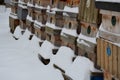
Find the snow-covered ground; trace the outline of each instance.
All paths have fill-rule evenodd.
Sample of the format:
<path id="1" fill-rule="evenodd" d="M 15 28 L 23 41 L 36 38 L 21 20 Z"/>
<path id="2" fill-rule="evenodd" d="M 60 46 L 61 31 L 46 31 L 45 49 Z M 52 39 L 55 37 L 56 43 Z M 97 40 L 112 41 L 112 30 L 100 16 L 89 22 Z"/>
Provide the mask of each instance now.
<path id="1" fill-rule="evenodd" d="M 65 70 L 65 74 L 69 76 L 74 80 L 90 80 L 90 72 L 93 71 L 94 71 L 93 62 L 92 62 L 88 59 L 84 57 L 77 57 L 73 63 L 72 58 L 75 57 L 75 56 L 73 52 L 70 48 L 64 46 L 60 48 L 57 54 L 53 56 L 50 49 L 53 48 L 52 44 L 47 43 L 49 42 L 44 41 L 43 45 L 40 47 L 38 43 L 39 43 L 39 39 L 35 36 L 33 35 L 32 41 L 28 39 L 31 34 L 28 30 L 25 30 L 25 32 L 22 36 L 20 32 L 21 30 L 20 28 L 16 28 L 16 32 L 13 34 L 12 35 L 9 31 L 9 19 L 10 9 L 7 9 L 5 13 L 0 13 L 0 80 L 64 80 L 64 79 L 61 72 L 53 67 L 53 64 L 55 64 L 61 68 Z M 44 57 L 43 55 L 49 57 L 51 61 L 50 62 L 48 65 L 44 65 L 39 59 L 38 57 L 38 53 L 42 55 Z M 20 39 L 18 40 L 16 40 L 12 37 L 14 36 Z M 48 55 L 45 53 L 49 53 Z M 44 51 L 44 54 L 43 53 Z"/>
<path id="2" fill-rule="evenodd" d="M 9 31 L 9 14 L 10 10 L 4 13 L 0 13 L 0 80 L 63 80 L 63 78 L 60 71 L 57 70 L 50 66 L 46 66 L 41 63 L 37 56 L 39 54 L 34 50 L 37 48 L 32 48 L 33 46 L 33 41 L 29 41 L 28 39 L 24 39 L 23 35 L 20 40 L 16 41 L 12 36 L 12 35 Z M 38 47 L 37 44 L 36 47 Z M 22 38 L 23 36 L 23 40 Z"/>

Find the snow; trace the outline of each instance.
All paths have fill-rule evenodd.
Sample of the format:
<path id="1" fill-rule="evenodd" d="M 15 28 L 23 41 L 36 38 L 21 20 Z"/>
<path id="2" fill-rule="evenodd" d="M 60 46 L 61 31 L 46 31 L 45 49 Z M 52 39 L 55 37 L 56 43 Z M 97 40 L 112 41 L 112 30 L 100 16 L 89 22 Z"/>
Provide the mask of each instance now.
<path id="1" fill-rule="evenodd" d="M 31 16 L 27 15 L 27 18 L 25 19 L 32 21 L 30 22 L 34 22 L 34 21 Z"/>
<path id="2" fill-rule="evenodd" d="M 79 11 L 78 7 L 71 7 L 65 6 L 64 9 L 64 11 L 74 13 L 79 13 Z"/>
<path id="3" fill-rule="evenodd" d="M 60 30 L 63 29 L 56 26 L 55 25 L 55 24 L 47 22 L 46 25 L 48 27 L 53 28 L 51 29 L 56 29 Z"/>
<path id="4" fill-rule="evenodd" d="M 27 4 L 21 0 L 19 0 L 18 3 L 23 4 Z"/>
<path id="5" fill-rule="evenodd" d="M 81 33 L 78 37 L 77 42 L 78 40 L 78 42 L 82 40 L 87 40 L 85 41 L 91 42 L 95 44 L 96 44 L 96 37 L 90 37 L 86 36 Z"/>
<path id="6" fill-rule="evenodd" d="M 69 69 L 66 69 L 66 73 L 64 74 L 66 74 L 72 78 L 74 80 L 90 80 L 90 73 L 95 70 L 94 67 L 93 61 L 92 63 L 88 58 L 87 58 L 79 56 L 77 57 L 76 58 L 72 65 L 67 68 Z"/>
<path id="7" fill-rule="evenodd" d="M 76 32 L 77 31 L 73 29 L 69 29 L 63 28 L 61 34 L 61 35 L 66 36 L 64 33 L 71 35 L 75 37 L 77 37 L 78 36 Z"/>
<path id="8" fill-rule="evenodd" d="M 57 55 L 52 56 L 51 61 L 50 65 L 51 64 L 55 64 L 64 70 L 65 70 L 72 64 L 72 60 L 74 56 L 75 58 L 74 51 L 73 50 L 67 47 L 63 46 L 61 47 L 60 47 L 57 53 L 55 54 Z"/>
<path id="9" fill-rule="evenodd" d="M 35 4 L 35 8 L 43 9 L 47 9 L 47 7 L 44 7 L 37 4 Z"/>
<path id="10" fill-rule="evenodd" d="M 39 28 L 42 26 L 42 27 L 45 26 L 45 25 L 40 22 L 39 22 L 36 20 L 35 19 L 34 25 L 38 27 Z M 39 25 L 40 26 L 38 26 L 38 25 Z"/>
<path id="11" fill-rule="evenodd" d="M 50 66 L 47 66 L 43 65 L 41 61 L 39 61 L 38 56 L 37 58 L 38 53 L 33 53 L 34 49 L 35 48 L 31 49 L 30 47 L 37 47 L 39 46 L 34 45 L 30 45 L 33 44 L 32 41 L 33 40 L 33 42 L 36 41 L 35 45 L 36 43 L 37 43 L 37 39 L 36 40 L 34 36 L 33 38 L 31 41 L 25 38 L 26 36 L 30 35 L 28 31 L 29 30 L 26 30 L 24 35 L 18 40 L 17 41 L 13 38 L 11 33 L 9 31 L 9 13 L 11 12 L 7 12 L 5 13 L 0 15 L 0 19 L 2 19 L 1 23 L 0 24 L 1 25 L 0 28 L 0 80 L 64 80 L 60 71 L 57 70 Z"/>
<path id="12" fill-rule="evenodd" d="M 6 9 L 5 6 L 1 5 L 0 6 L 0 13 L 4 13 Z"/>
<path id="13" fill-rule="evenodd" d="M 28 1 L 27 6 L 32 7 L 34 7 L 34 5 L 29 2 Z"/>
<path id="14" fill-rule="evenodd" d="M 120 3 L 120 1 L 118 0 L 97 0 L 95 1 L 106 2 L 113 2 Z"/>
<path id="15" fill-rule="evenodd" d="M 54 68 L 54 67 L 50 65 L 54 63 L 56 64 L 67 71 L 64 73 L 66 74 L 73 78 L 73 80 L 90 80 L 90 72 L 93 71 L 94 71 L 93 63 L 88 59 L 87 58 L 78 56 L 72 64 L 72 57 L 74 57 L 73 51 L 70 48 L 63 46 L 60 48 L 56 55 L 54 55 L 52 54 L 52 50 L 54 47 L 54 45 L 48 41 L 47 40 L 42 43 L 41 48 L 38 43 L 41 40 L 37 38 L 37 37 L 29 32 L 27 28 L 25 31 L 25 33 L 21 36 L 19 40 L 15 40 L 9 30 L 9 18 L 10 10 L 8 9 L 6 10 L 8 11 L 0 15 L 0 54 L 0 80 L 64 80 L 62 75 L 60 71 Z M 38 52 L 45 58 L 50 58 L 51 60 L 51 64 L 49 65 L 43 65 L 41 61 L 39 60 L 38 56 Z M 33 35 L 33 36 L 32 40 L 29 40 L 30 35 Z"/>
<path id="16" fill-rule="evenodd" d="M 13 35 L 14 36 L 17 38 L 20 38 L 22 35 L 21 31 L 22 33 L 23 30 L 19 27 L 21 26 L 17 26 Z"/>
<path id="17" fill-rule="evenodd" d="M 18 19 L 17 14 L 12 13 L 11 12 L 9 16 L 15 19 Z"/>
<path id="18" fill-rule="evenodd" d="M 53 56 L 52 51 L 52 50 L 54 47 L 54 45 L 48 41 L 46 39 L 41 46 L 39 53 L 40 55 L 46 59 L 52 58 L 50 57 Z"/>
<path id="19" fill-rule="evenodd" d="M 18 4 L 18 6 L 24 9 L 27 9 L 27 6 L 21 5 L 23 4 Z"/>

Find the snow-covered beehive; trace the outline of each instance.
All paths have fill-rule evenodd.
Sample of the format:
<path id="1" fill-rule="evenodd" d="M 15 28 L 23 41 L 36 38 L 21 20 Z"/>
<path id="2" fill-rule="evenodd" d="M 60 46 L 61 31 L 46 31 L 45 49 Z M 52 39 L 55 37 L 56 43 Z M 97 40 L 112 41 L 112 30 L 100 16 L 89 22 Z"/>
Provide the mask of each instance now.
<path id="1" fill-rule="evenodd" d="M 111 75 L 112 76 L 118 78 L 118 80 L 120 79 L 120 68 L 119 70 L 120 64 L 119 65 L 120 61 L 120 44 L 119 46 L 120 42 L 120 8 L 119 10 L 120 6 L 120 1 L 118 0 L 96 0 L 96 6 L 99 10 L 100 8 L 100 12 L 102 15 L 102 23 L 99 29 L 99 38 L 97 40 L 97 65 L 101 67 L 103 69 L 104 69 L 106 75 L 105 76 L 105 80 L 108 80 L 108 78 L 112 79 Z M 109 78 L 108 76 L 109 74 Z"/>
<path id="2" fill-rule="evenodd" d="M 12 33 L 14 33 L 14 31 L 17 26 L 18 24 L 19 26 L 19 21 L 17 15 L 18 4 L 18 0 L 12 0 L 11 3 L 11 12 L 9 18 L 10 31 Z"/>
<path id="3" fill-rule="evenodd" d="M 100 12 L 102 15 L 102 23 L 99 34 L 100 36 L 101 37 L 105 39 L 109 40 L 113 42 L 120 43 L 120 9 L 119 11 L 120 5 L 120 1 L 114 0 L 116 1 L 112 0 L 108 1 L 108 0 L 103 1 L 101 0 L 96 0 L 96 7 L 100 9 L 101 9 Z M 102 5 L 103 4 L 105 5 Z"/>
<path id="4" fill-rule="evenodd" d="M 27 2 L 25 2 L 21 0 L 19 0 L 18 8 L 17 11 L 18 9 L 17 13 L 18 19 L 22 20 L 26 20 L 26 19 L 28 12 L 27 6 Z"/>
<path id="5" fill-rule="evenodd" d="M 65 3 L 66 5 L 66 0 L 50 0 L 50 4 L 51 8 L 53 8 L 64 9 Z"/>
<path id="6" fill-rule="evenodd" d="M 45 25 L 47 21 L 47 15 L 46 11 L 49 6 L 49 4 L 50 0 L 37 0 L 37 1 L 35 5 L 35 14 L 36 12 L 34 25 L 35 31 L 35 35 L 41 39 L 41 40 L 45 40 L 46 38 L 45 29 Z"/>
<path id="7" fill-rule="evenodd" d="M 76 30 L 78 26 L 78 21 L 77 21 L 79 10 L 78 12 L 78 8 L 79 0 L 74 0 L 78 2 L 76 5 L 73 0 L 71 0 L 66 2 L 67 4 L 66 6 L 65 4 L 64 10 L 64 14 L 63 12 L 64 16 L 64 20 L 65 18 L 64 24 L 64 28 L 63 28 L 61 33 L 62 45 L 67 46 L 74 50 L 76 53 L 76 40 L 78 35 L 77 34 Z"/>
<path id="8" fill-rule="evenodd" d="M 60 36 L 61 30 L 64 24 L 63 13 L 63 9 L 58 9 L 57 4 L 56 3 L 58 3 L 56 1 L 58 0 L 55 0 L 55 3 L 54 4 L 51 3 L 50 6 L 53 6 L 48 10 L 47 11 L 48 19 L 46 25 L 46 32 L 47 36 L 46 34 L 47 40 L 51 41 L 54 45 L 54 46 L 59 47 L 61 46 L 61 41 Z M 56 4 L 56 6 L 54 6 L 55 4 Z"/>
<path id="9" fill-rule="evenodd" d="M 28 14 L 26 20 L 26 26 L 27 26 L 29 31 L 32 33 L 36 32 L 34 31 L 34 27 L 35 13 L 34 9 L 35 5 L 35 1 L 37 0 L 28 0 L 27 6 L 28 10 Z"/>
<path id="10" fill-rule="evenodd" d="M 79 55 L 85 56 L 89 58 L 93 61 L 96 62 L 96 38 L 98 30 L 99 25 L 101 21 L 101 15 L 99 14 L 99 10 L 95 8 L 95 5 L 94 0 L 81 0 L 79 8 L 80 13 L 79 11 L 79 17 L 81 29 L 81 34 L 80 32 L 79 36 L 77 40 L 78 52 Z"/>

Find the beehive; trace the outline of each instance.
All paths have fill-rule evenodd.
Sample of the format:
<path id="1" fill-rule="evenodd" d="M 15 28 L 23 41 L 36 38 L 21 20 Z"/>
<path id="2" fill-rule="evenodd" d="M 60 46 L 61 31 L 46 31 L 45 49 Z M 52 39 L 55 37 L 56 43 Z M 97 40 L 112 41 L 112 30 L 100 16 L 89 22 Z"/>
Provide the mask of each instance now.
<path id="1" fill-rule="evenodd" d="M 116 78 L 117 76 L 120 80 L 120 68 L 119 70 L 120 63 L 119 65 L 120 61 L 120 58 L 119 60 L 120 56 L 120 46 L 118 45 L 116 45 L 109 41 L 101 38 L 98 38 L 97 41 L 97 65 L 102 66 L 100 67 L 109 73 L 115 76 Z"/>

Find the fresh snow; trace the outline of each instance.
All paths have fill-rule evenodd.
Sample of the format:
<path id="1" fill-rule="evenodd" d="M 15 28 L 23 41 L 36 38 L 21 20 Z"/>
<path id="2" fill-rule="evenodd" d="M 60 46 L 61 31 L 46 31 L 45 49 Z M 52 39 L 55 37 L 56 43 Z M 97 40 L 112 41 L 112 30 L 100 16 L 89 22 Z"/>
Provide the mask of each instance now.
<path id="1" fill-rule="evenodd" d="M 29 16 L 28 14 L 26 19 L 32 22 L 34 22 L 34 21 L 31 16 Z"/>
<path id="2" fill-rule="evenodd" d="M 67 47 L 63 46 L 61 47 L 60 47 L 57 53 L 55 54 L 57 55 L 52 56 L 51 59 L 51 63 L 49 64 L 55 64 L 64 70 L 65 70 L 72 64 L 72 60 L 74 56 L 75 58 L 74 51 L 73 50 Z"/>
<path id="3" fill-rule="evenodd" d="M 11 13 L 10 12 L 10 17 L 15 18 L 13 19 L 18 19 L 17 14 Z"/>
<path id="4" fill-rule="evenodd" d="M 0 6 L 0 14 L 5 12 L 6 9 L 5 6 L 1 5 Z"/>
<path id="5" fill-rule="evenodd" d="M 33 53 L 34 49 L 33 47 L 31 50 L 30 46 L 36 47 L 36 45 L 30 45 L 32 41 L 31 41 L 27 39 L 21 39 L 25 37 L 26 36 L 24 36 L 26 34 L 31 35 L 26 31 L 22 38 L 21 36 L 20 40 L 17 40 L 17 41 L 13 38 L 11 33 L 9 31 L 9 25 L 8 27 L 9 23 L 8 24 L 9 20 L 9 13 L 7 12 L 5 13 L 0 15 L 0 20 L 2 19 L 1 23 L 0 24 L 0 80 L 64 80 L 60 71 L 57 70 L 52 67 L 46 66 L 42 64 L 43 63 L 39 61 L 38 56 L 37 58 L 38 53 Z M 36 39 L 33 41 L 37 41 Z M 25 42 L 29 42 L 29 44 L 27 43 Z"/>
<path id="6" fill-rule="evenodd" d="M 56 29 L 60 30 L 62 29 L 56 26 L 55 25 L 55 24 L 47 22 L 46 25 L 48 27 L 53 28 L 51 29 Z"/>
<path id="7" fill-rule="evenodd" d="M 46 40 L 45 40 L 41 46 L 40 51 L 39 49 L 39 54 L 46 59 L 48 59 L 52 57 L 53 56 L 52 51 L 52 50 L 54 47 L 54 45 L 50 42 Z"/>
<path id="8" fill-rule="evenodd" d="M 34 25 L 37 25 L 35 24 L 40 25 L 36 27 L 40 28 L 40 26 L 46 26 L 40 22 L 39 23 L 36 19 L 34 22 Z"/>
<path id="9" fill-rule="evenodd" d="M 95 70 L 94 67 L 93 61 L 92 63 L 88 58 L 83 57 L 80 56 L 76 57 L 76 58 L 72 65 L 70 66 L 66 69 L 66 73 L 64 74 L 66 74 L 72 78 L 74 80 L 90 80 L 90 73 Z"/>
<path id="10" fill-rule="evenodd" d="M 93 63 L 88 59 L 83 57 L 78 56 L 75 60 L 76 61 L 72 62 L 72 58 L 75 56 L 73 52 L 74 51 L 69 48 L 64 46 L 60 47 L 60 48 L 56 55 L 54 55 L 52 54 L 52 50 L 54 47 L 54 45 L 48 41 L 46 39 L 43 43 L 40 48 L 39 44 L 40 39 L 39 39 L 34 35 L 29 32 L 28 29 L 26 29 L 24 34 L 21 36 L 19 40 L 15 40 L 10 32 L 9 27 L 9 17 L 10 11 L 8 8 L 6 13 L 0 14 L 0 53 L 0 80 L 64 80 L 62 74 L 59 70 L 54 68 L 51 64 L 55 64 L 64 69 L 65 69 L 65 74 L 66 74 L 75 80 L 90 80 L 90 75 L 91 71 L 94 71 Z M 44 58 L 48 58 L 52 60 L 51 61 L 50 64 L 46 65 L 42 65 L 44 64 L 39 60 L 38 55 L 38 53 L 42 55 Z M 29 39 L 30 35 L 33 35 L 32 39 L 30 41 Z M 17 33 L 16 31 L 15 35 Z M 19 32 L 19 27 L 18 30 Z"/>
<path id="11" fill-rule="evenodd" d="M 24 9 L 27 9 L 27 6 L 20 4 L 18 4 L 18 6 Z"/>
<path id="12" fill-rule="evenodd" d="M 17 38 L 19 38 L 23 35 L 21 33 L 23 30 L 19 27 L 21 26 L 17 26 L 14 32 L 13 36 Z"/>
<path id="13" fill-rule="evenodd" d="M 64 9 L 65 12 L 78 13 L 79 13 L 79 11 L 78 7 L 71 7 L 65 6 Z"/>
<path id="14" fill-rule="evenodd" d="M 34 5 L 29 2 L 28 1 L 27 6 L 32 7 L 34 7 Z"/>
<path id="15" fill-rule="evenodd" d="M 73 35 L 72 36 L 77 37 L 78 36 L 75 29 L 67 29 L 67 28 L 62 28 L 62 32 L 61 32 L 61 35 L 66 36 L 65 34 Z M 64 34 L 64 33 L 66 33 Z"/>
<path id="16" fill-rule="evenodd" d="M 96 44 L 96 37 L 90 37 L 86 36 L 81 33 L 79 36 L 77 41 L 79 42 L 80 38 L 82 40 L 87 40 L 85 41 L 91 42 L 95 44 Z"/>

